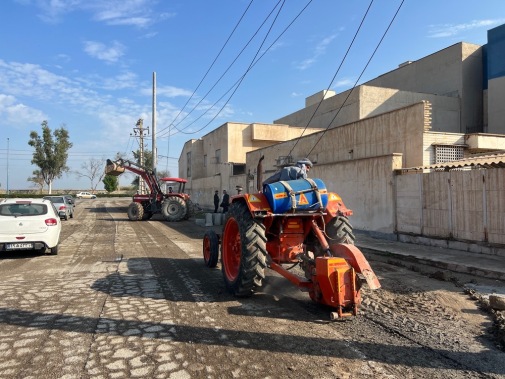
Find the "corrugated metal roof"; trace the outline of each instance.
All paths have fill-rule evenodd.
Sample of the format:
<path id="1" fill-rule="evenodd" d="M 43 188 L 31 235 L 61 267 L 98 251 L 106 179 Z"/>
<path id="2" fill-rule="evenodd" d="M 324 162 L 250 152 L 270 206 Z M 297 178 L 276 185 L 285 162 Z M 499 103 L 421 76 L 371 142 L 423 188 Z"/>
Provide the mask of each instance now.
<path id="1" fill-rule="evenodd" d="M 505 168 L 505 152 L 502 153 L 486 154 L 463 159 L 461 160 L 434 164 L 425 166 L 399 169 L 395 171 L 405 172 L 410 171 L 422 171 L 426 170 L 441 171 L 447 171 L 459 169 L 490 168 Z"/>

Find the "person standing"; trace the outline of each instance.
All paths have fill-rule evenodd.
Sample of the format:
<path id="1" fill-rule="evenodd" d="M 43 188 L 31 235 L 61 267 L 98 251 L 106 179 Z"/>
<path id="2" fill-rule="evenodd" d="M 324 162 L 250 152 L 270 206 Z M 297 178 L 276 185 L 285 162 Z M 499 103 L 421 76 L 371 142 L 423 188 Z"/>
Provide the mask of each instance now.
<path id="1" fill-rule="evenodd" d="M 227 213 L 229 206 L 229 195 L 226 190 L 223 190 L 223 196 L 221 204 L 222 209 L 223 207 L 223 212 L 221 213 Z"/>
<path id="2" fill-rule="evenodd" d="M 272 183 L 280 181 L 285 181 L 301 179 L 306 179 L 310 170 L 313 166 L 312 162 L 308 158 L 304 158 L 296 162 L 296 166 L 289 166 L 285 167 L 270 177 L 263 181 L 263 185 Z"/>
<path id="3" fill-rule="evenodd" d="M 220 199 L 219 197 L 218 190 L 216 190 L 214 196 L 214 204 L 215 210 L 214 208 L 214 213 L 217 213 L 218 211 Z"/>

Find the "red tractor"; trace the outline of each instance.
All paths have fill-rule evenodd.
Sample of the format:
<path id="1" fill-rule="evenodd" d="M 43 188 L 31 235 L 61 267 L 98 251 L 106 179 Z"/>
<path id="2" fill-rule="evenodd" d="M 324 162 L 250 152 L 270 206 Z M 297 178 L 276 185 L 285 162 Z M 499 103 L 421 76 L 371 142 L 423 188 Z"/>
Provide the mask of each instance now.
<path id="1" fill-rule="evenodd" d="M 150 190 L 150 194 L 134 194 L 132 203 L 128 206 L 128 218 L 133 221 L 149 220 L 155 214 L 161 213 L 167 221 L 179 221 L 188 219 L 194 213 L 194 205 L 190 199 L 190 195 L 184 192 L 187 180 L 180 178 L 162 178 L 158 179 L 156 175 L 153 171 L 134 162 L 121 159 L 114 161 L 108 159 L 105 171 L 109 175 L 118 176 L 128 170 L 142 177 Z M 166 193 L 162 191 L 160 181 L 170 183 L 170 189 Z M 179 186 L 176 190 L 174 187 L 175 184 Z"/>
<path id="2" fill-rule="evenodd" d="M 360 304 L 360 289 L 365 280 L 371 290 L 380 289 L 380 283 L 363 254 L 354 244 L 354 236 L 348 218 L 353 213 L 344 204 L 339 195 L 328 191 L 321 179 L 301 179 L 292 181 L 277 182 L 265 185 L 262 192 L 232 196 L 223 227 L 222 236 L 207 230 L 203 242 L 204 263 L 209 267 L 215 267 L 219 259 L 219 246 L 221 246 L 221 256 L 222 272 L 225 285 L 232 294 L 239 297 L 251 296 L 263 283 L 266 268 L 272 269 L 309 294 L 313 301 L 329 306 L 334 309 L 329 316 L 334 320 L 356 315 Z M 299 275 L 290 271 L 296 266 L 300 266 Z"/>

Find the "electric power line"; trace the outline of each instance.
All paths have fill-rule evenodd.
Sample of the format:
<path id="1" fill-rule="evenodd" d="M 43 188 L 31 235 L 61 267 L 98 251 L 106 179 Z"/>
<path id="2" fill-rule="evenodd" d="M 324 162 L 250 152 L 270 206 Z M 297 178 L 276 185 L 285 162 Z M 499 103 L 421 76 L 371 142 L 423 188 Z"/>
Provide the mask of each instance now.
<path id="1" fill-rule="evenodd" d="M 195 89 L 184 105 L 173 120 L 169 124 L 168 129 L 174 123 L 186 107 L 193 97 L 207 76 L 221 54 L 233 35 L 252 4 L 254 0 L 251 0 L 249 4 L 243 13 L 239 20 L 235 26 L 217 55 Z M 165 128 L 156 133 L 158 134 L 162 132 L 167 129 Z"/>
<path id="2" fill-rule="evenodd" d="M 161 134 L 161 132 L 173 126 L 176 130 L 185 134 L 194 134 L 192 133 L 185 133 L 182 131 L 201 118 L 204 115 L 211 109 L 213 108 L 216 103 L 209 108 L 192 123 L 181 130 L 177 126 L 181 124 L 207 97 L 228 72 L 245 50 L 253 40 L 278 6 L 282 0 L 279 0 L 267 16 L 253 34 L 242 49 L 236 56 L 226 69 L 216 81 L 213 85 L 204 95 L 193 107 L 179 122 L 174 125 L 171 124 L 158 132 L 160 138 L 166 136 L 166 134 Z M 221 98 L 225 96 L 223 95 Z"/>
<path id="3" fill-rule="evenodd" d="M 330 89 L 334 82 L 354 43 L 361 29 L 374 1 L 375 0 L 371 0 L 363 17 L 362 18 L 360 23 L 353 37 L 351 42 L 348 47 L 338 67 L 327 88 L 326 91 Z M 322 103 L 325 98 L 323 96 L 317 105 L 316 109 L 315 109 L 302 132 L 300 136 L 296 139 L 295 143 L 292 147 L 288 154 L 290 156 L 312 121 Z"/>
<path id="4" fill-rule="evenodd" d="M 318 139 L 314 145 L 308 153 L 307 156 L 311 153 L 323 137 L 330 127 L 340 112 L 340 111 L 346 103 L 356 86 L 359 81 L 369 65 L 383 41 L 386 35 L 391 27 L 399 12 L 402 7 L 405 0 L 402 0 L 388 26 L 384 32 L 376 47 L 370 57 L 350 91 L 342 104 L 330 122 L 325 130 Z"/>
<path id="5" fill-rule="evenodd" d="M 190 132 L 183 132 L 182 130 L 186 129 L 193 124 L 204 115 L 211 109 L 229 93 L 239 83 L 252 68 L 256 65 L 285 33 L 294 23 L 302 14 L 306 9 L 312 2 L 314 0 L 309 0 L 307 3 L 291 21 L 277 37 L 270 45 L 258 58 L 242 76 L 217 100 L 208 110 L 198 117 L 198 118 L 178 132 L 181 132 L 185 134 L 193 134 L 198 132 L 202 130 L 210 124 L 210 123 L 207 124 L 202 128 L 196 131 Z M 214 119 L 217 117 L 215 115 Z M 174 136 L 177 132 L 173 134 Z"/>

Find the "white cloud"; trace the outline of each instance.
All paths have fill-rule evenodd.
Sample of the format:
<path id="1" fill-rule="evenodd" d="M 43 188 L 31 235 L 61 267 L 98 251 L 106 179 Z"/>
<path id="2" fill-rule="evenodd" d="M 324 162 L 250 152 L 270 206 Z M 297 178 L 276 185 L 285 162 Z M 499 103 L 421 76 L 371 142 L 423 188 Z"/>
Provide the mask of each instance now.
<path id="1" fill-rule="evenodd" d="M 318 61 L 319 57 L 325 54 L 328 47 L 331 43 L 337 36 L 337 34 L 333 34 L 324 38 L 317 43 L 314 49 L 312 57 L 307 58 L 298 63 L 295 64 L 295 67 L 300 70 L 306 70 Z"/>
<path id="2" fill-rule="evenodd" d="M 355 83 L 355 80 L 348 78 L 344 78 L 339 80 L 333 85 L 333 88 L 349 87 L 353 87 Z"/>
<path id="3" fill-rule="evenodd" d="M 91 18 L 97 21 L 110 25 L 127 25 L 142 28 L 147 27 L 176 15 L 168 12 L 160 13 L 156 12 L 154 8 L 158 1 L 154 0 L 49 0 L 18 0 L 18 2 L 24 5 L 30 5 L 34 4 L 40 9 L 41 13 L 39 16 L 43 21 L 50 23 L 57 23 L 66 14 L 74 12 L 87 12 L 91 14 Z"/>
<path id="4" fill-rule="evenodd" d="M 181 96 L 182 97 L 189 97 L 192 95 L 192 91 L 184 89 L 171 86 L 157 86 L 156 89 L 157 96 L 160 96 L 172 98 Z M 151 96 L 152 92 L 152 88 L 150 87 L 148 88 L 143 88 L 141 91 L 142 94 L 147 96 Z"/>
<path id="5" fill-rule="evenodd" d="M 43 120 L 47 120 L 48 118 L 42 111 L 27 106 L 17 101 L 17 100 L 14 96 L 2 94 L 0 92 L 0 117 L 2 121 L 11 126 L 23 126 L 27 124 L 38 124 Z"/>
<path id="6" fill-rule="evenodd" d="M 443 38 L 455 36 L 467 31 L 477 29 L 484 28 L 488 29 L 496 25 L 499 25 L 505 22 L 505 19 L 497 19 L 493 20 L 474 20 L 468 23 L 462 24 L 452 24 L 434 25 L 430 25 L 430 30 L 428 36 L 431 38 Z"/>
<path id="7" fill-rule="evenodd" d="M 112 42 L 112 46 L 107 46 L 101 42 L 91 41 L 84 41 L 84 51 L 89 55 L 93 57 L 110 63 L 118 61 L 124 54 L 125 49 L 126 49 L 124 45 L 116 41 Z"/>

